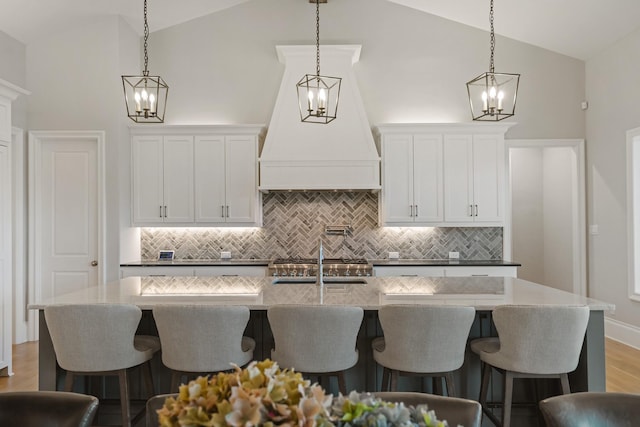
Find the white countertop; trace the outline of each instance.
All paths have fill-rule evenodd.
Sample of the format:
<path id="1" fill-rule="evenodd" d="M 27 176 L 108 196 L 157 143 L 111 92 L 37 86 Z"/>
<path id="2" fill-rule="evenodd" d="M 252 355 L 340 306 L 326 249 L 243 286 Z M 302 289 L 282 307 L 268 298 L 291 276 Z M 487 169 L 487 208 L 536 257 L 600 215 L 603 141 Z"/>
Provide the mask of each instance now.
<path id="1" fill-rule="evenodd" d="M 407 304 L 468 305 L 480 310 L 490 310 L 499 305 L 511 304 L 530 305 L 538 304 L 561 305 L 588 305 L 592 311 L 614 311 L 615 305 L 515 278 L 500 277 L 366 277 L 366 284 L 326 284 L 323 289 L 313 284 L 272 284 L 274 279 L 269 277 L 130 277 L 122 280 L 61 295 L 29 305 L 28 309 L 42 309 L 48 305 L 75 303 L 133 303 L 144 309 L 151 309 L 155 304 L 185 304 L 246 305 L 251 309 L 264 310 L 275 304 L 306 304 L 353 305 L 369 310 L 377 310 L 380 306 L 388 304 Z"/>

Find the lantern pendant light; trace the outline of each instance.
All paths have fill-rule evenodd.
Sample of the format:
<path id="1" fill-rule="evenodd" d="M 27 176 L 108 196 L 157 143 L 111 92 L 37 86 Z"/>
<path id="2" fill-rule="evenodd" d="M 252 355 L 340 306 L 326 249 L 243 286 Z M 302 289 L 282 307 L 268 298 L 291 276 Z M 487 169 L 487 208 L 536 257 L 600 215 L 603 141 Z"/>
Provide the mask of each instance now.
<path id="1" fill-rule="evenodd" d="M 168 86 L 160 76 L 150 76 L 148 69 L 148 45 L 149 29 L 147 19 L 147 0 L 144 0 L 144 70 L 142 75 L 123 75 L 122 78 L 123 85 L 128 117 L 137 123 L 163 123 L 166 107 L 166 103 L 168 92 Z"/>
<path id="2" fill-rule="evenodd" d="M 490 63 L 489 72 L 484 73 L 470 81 L 466 83 L 472 115 L 473 121 L 499 121 L 514 115 L 516 103 L 520 74 L 504 73 L 496 73 L 494 69 L 494 55 L 495 45 L 493 0 L 490 0 Z"/>
<path id="3" fill-rule="evenodd" d="M 301 119 L 302 122 L 327 124 L 336 119 L 341 83 L 341 78 L 322 76 L 320 74 L 320 55 L 319 32 L 319 6 L 320 2 L 326 3 L 326 1 L 316 0 L 309 1 L 316 3 L 316 75 L 306 74 L 297 84 L 298 99 Z"/>

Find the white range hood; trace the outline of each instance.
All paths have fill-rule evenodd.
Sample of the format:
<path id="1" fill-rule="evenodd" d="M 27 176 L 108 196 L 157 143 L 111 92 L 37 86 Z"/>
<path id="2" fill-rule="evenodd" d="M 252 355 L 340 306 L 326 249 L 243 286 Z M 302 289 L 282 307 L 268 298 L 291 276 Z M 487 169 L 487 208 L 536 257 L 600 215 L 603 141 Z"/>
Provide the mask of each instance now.
<path id="1" fill-rule="evenodd" d="M 353 64 L 359 60 L 361 45 L 329 45 L 320 47 L 321 75 L 342 78 L 341 90 L 336 119 L 329 124 L 307 123 L 301 122 L 296 87 L 299 80 L 306 74 L 314 74 L 316 62 L 316 46 L 276 46 L 278 58 L 285 66 L 284 74 L 260 157 L 260 190 L 380 190 L 380 160 L 353 71 Z"/>

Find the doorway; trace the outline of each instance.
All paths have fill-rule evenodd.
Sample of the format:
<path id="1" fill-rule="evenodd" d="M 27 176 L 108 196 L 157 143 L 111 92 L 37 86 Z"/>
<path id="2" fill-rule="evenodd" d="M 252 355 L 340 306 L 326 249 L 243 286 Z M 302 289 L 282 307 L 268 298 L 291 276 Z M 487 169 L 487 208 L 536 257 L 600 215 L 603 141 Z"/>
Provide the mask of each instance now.
<path id="1" fill-rule="evenodd" d="M 36 302 L 54 297 L 61 294 L 78 290 L 104 283 L 104 170 L 104 131 L 38 131 L 29 133 L 29 281 L 33 286 L 33 293 L 29 295 L 30 302 Z M 36 323 L 37 319 L 30 319 L 30 324 Z"/>
<path id="2" fill-rule="evenodd" d="M 511 140 L 507 141 L 508 171 L 508 196 L 509 216 L 505 230 L 505 251 L 513 260 L 522 264 L 517 277 L 587 297 L 586 274 L 586 216 L 585 191 L 584 140 Z"/>

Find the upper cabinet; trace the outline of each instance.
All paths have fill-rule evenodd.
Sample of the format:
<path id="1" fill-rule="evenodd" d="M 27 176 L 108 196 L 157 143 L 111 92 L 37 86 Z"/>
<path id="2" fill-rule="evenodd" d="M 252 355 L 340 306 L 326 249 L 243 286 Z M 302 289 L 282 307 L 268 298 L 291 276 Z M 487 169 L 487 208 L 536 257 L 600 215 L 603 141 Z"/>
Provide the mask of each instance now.
<path id="1" fill-rule="evenodd" d="M 193 222 L 194 218 L 193 195 L 193 136 L 135 135 L 132 139 L 132 157 L 133 171 L 132 175 L 133 189 L 133 223 L 138 224 L 187 223 Z"/>
<path id="2" fill-rule="evenodd" d="M 506 160 L 504 152 L 504 135 L 512 124 L 494 123 L 466 123 L 462 124 L 400 124 L 380 125 L 377 129 L 382 155 L 383 188 L 380 199 L 380 224 L 386 226 L 502 226 L 504 221 L 505 201 L 505 174 Z"/>
<path id="3" fill-rule="evenodd" d="M 258 145 L 263 129 L 259 124 L 239 126 L 142 126 L 131 127 L 132 170 L 132 220 L 134 226 L 261 226 L 261 210 L 257 179 L 257 163 Z"/>
<path id="4" fill-rule="evenodd" d="M 197 136 L 195 142 L 196 222 L 201 223 L 221 224 L 225 223 L 252 224 L 257 223 L 258 204 L 259 194 L 257 188 L 257 139 L 249 135 L 207 135 Z"/>
<path id="5" fill-rule="evenodd" d="M 443 143 L 442 134 L 427 134 L 393 133 L 388 135 L 382 135 L 381 143 L 383 164 L 383 184 L 380 210 L 383 223 L 413 225 L 443 222 L 443 166 L 442 161 L 443 151 L 442 147 Z"/>

